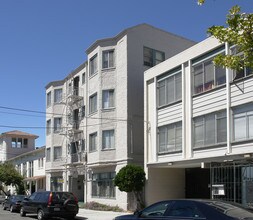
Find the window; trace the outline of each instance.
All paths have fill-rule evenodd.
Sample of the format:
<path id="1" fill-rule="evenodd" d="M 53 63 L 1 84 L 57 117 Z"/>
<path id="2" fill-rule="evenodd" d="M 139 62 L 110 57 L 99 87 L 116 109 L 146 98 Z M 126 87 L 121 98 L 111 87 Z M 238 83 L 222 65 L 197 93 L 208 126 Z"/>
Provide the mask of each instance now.
<path id="1" fill-rule="evenodd" d="M 27 163 L 23 163 L 23 170 L 22 168 L 23 177 L 27 177 Z"/>
<path id="2" fill-rule="evenodd" d="M 60 103 L 62 100 L 62 89 L 55 89 L 54 92 L 54 103 Z"/>
<path id="3" fill-rule="evenodd" d="M 90 61 L 90 76 L 94 75 L 98 70 L 97 59 L 97 54 L 91 58 Z"/>
<path id="4" fill-rule="evenodd" d="M 248 105 L 244 105 L 236 107 L 233 110 L 233 118 L 234 124 L 233 135 L 233 139 L 236 141 L 251 139 L 253 138 L 253 104 L 246 104 Z"/>
<path id="5" fill-rule="evenodd" d="M 160 51 L 159 51 L 146 47 L 143 48 L 144 58 L 144 65 L 147 66 L 152 67 L 164 61 L 165 59 L 165 53 Z"/>
<path id="6" fill-rule="evenodd" d="M 54 149 L 54 160 L 58 160 L 61 159 L 62 155 L 62 147 L 60 146 L 55 146 Z"/>
<path id="7" fill-rule="evenodd" d="M 162 216 L 163 216 L 167 209 L 170 208 L 173 203 L 173 201 L 161 201 L 163 202 L 159 202 L 152 205 L 142 210 L 140 218 L 141 216 L 144 220 L 144 218 L 148 218 L 152 216 L 157 216 L 158 219 L 160 218 L 159 216 Z"/>
<path id="8" fill-rule="evenodd" d="M 103 130 L 102 137 L 102 149 L 111 149 L 115 148 L 114 139 L 114 130 L 105 130 L 104 132 Z"/>
<path id="9" fill-rule="evenodd" d="M 38 161 L 38 167 L 39 169 L 43 169 L 44 165 L 44 158 L 39 158 Z"/>
<path id="10" fill-rule="evenodd" d="M 29 164 L 29 172 L 28 170 L 29 174 L 29 177 L 33 177 L 34 175 L 34 170 L 33 161 L 30 161 Z"/>
<path id="11" fill-rule="evenodd" d="M 178 122 L 176 123 L 164 126 L 158 128 L 159 142 L 159 150 L 158 148 L 159 153 L 164 153 L 180 151 L 182 150 L 182 122 Z"/>
<path id="12" fill-rule="evenodd" d="M 27 148 L 28 146 L 28 140 L 29 139 L 25 138 L 23 140 L 23 148 Z"/>
<path id="13" fill-rule="evenodd" d="M 85 106 L 82 106 L 81 109 L 81 118 L 83 119 L 85 116 Z"/>
<path id="14" fill-rule="evenodd" d="M 51 120 L 49 120 L 51 119 L 47 120 L 46 125 L 47 123 L 46 128 L 46 133 L 47 135 L 51 134 Z"/>
<path id="15" fill-rule="evenodd" d="M 28 146 L 28 139 L 24 138 L 25 139 L 21 138 L 12 138 L 12 140 L 11 144 L 12 148 L 27 148 Z"/>
<path id="16" fill-rule="evenodd" d="M 114 90 L 104 90 L 103 93 L 103 105 L 102 103 L 103 109 L 107 109 L 115 107 L 114 106 Z"/>
<path id="17" fill-rule="evenodd" d="M 16 148 L 17 146 L 16 138 L 12 138 L 12 145 L 11 143 L 12 148 Z"/>
<path id="18" fill-rule="evenodd" d="M 50 107 L 51 105 L 51 91 L 47 93 L 47 107 Z"/>
<path id="19" fill-rule="evenodd" d="M 89 108 L 90 114 L 96 112 L 97 110 L 97 94 L 93 94 L 95 95 L 90 96 L 89 102 L 90 106 L 90 110 Z"/>
<path id="20" fill-rule="evenodd" d="M 195 219 L 199 218 L 201 219 L 205 219 L 205 215 L 204 217 L 203 215 L 194 203 L 190 201 L 183 201 L 177 200 L 170 209 L 169 208 L 165 215 L 166 216 L 172 216 L 186 218 L 188 219 L 190 216 L 190 219 Z"/>
<path id="21" fill-rule="evenodd" d="M 50 180 L 51 185 L 50 188 L 51 191 L 63 191 L 63 183 L 64 181 L 62 176 L 54 176 L 56 177 L 51 177 Z"/>
<path id="22" fill-rule="evenodd" d="M 194 95 L 195 94 L 202 93 L 202 92 L 210 90 L 218 86 L 222 85 L 226 83 L 226 69 L 219 66 L 215 66 L 213 62 L 213 58 L 224 49 L 223 48 L 218 49 L 203 56 L 193 61 L 192 72 L 193 70 Z"/>
<path id="23" fill-rule="evenodd" d="M 220 112 L 214 113 L 194 118 L 193 122 L 194 142 L 194 148 L 199 148 L 207 146 L 216 145 L 214 144 L 222 143 L 226 142 L 227 135 L 226 118 L 226 114 L 225 110 Z"/>
<path id="24" fill-rule="evenodd" d="M 59 133 L 61 130 L 62 122 L 62 118 L 54 118 L 54 133 Z"/>
<path id="25" fill-rule="evenodd" d="M 165 77 L 167 78 L 158 79 L 158 83 L 157 87 L 158 93 L 158 105 L 159 107 L 164 105 L 169 104 L 182 99 L 182 77 L 181 70 L 178 70 L 178 71 L 170 73 Z"/>
<path id="26" fill-rule="evenodd" d="M 107 68 L 111 68 L 114 67 L 114 50 L 110 50 L 106 51 L 103 51 L 102 64 L 103 69 Z"/>
<path id="27" fill-rule="evenodd" d="M 89 138 L 90 136 L 89 143 L 90 141 L 89 146 L 89 151 L 92 152 L 97 150 L 97 133 L 92 133 L 94 134 L 90 134 Z"/>
<path id="28" fill-rule="evenodd" d="M 47 148 L 46 151 L 46 160 L 47 162 L 51 161 L 51 148 Z"/>
<path id="29" fill-rule="evenodd" d="M 115 172 L 108 172 L 106 173 L 96 173 L 92 175 L 92 197 L 107 198 L 115 198 L 115 187 L 113 183 L 113 179 L 115 176 Z"/>
<path id="30" fill-rule="evenodd" d="M 86 80 L 85 77 L 86 76 L 85 71 L 82 75 L 82 84 L 84 84 Z"/>
<path id="31" fill-rule="evenodd" d="M 253 72 L 251 68 L 247 67 L 244 67 L 239 71 L 234 70 L 233 73 L 233 80 L 236 80 L 241 79 L 250 75 L 253 74 Z M 231 51 L 232 55 L 237 55 L 243 58 L 243 53 L 238 50 L 240 49 L 236 46 L 232 46 Z M 244 65 L 244 63 L 240 63 L 243 65 Z"/>

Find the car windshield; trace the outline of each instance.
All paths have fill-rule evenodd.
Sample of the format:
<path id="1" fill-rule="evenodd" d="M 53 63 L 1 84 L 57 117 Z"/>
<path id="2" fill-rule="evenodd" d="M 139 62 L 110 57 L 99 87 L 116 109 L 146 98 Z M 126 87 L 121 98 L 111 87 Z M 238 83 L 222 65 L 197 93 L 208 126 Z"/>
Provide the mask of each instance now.
<path id="1" fill-rule="evenodd" d="M 214 207 L 217 210 L 229 216 L 242 219 L 247 218 L 253 218 L 253 209 L 252 209 L 249 207 L 245 207 L 239 204 L 229 203 L 228 203 L 217 201 L 208 203 L 209 205 Z"/>
<path id="2" fill-rule="evenodd" d="M 18 200 L 23 200 L 25 196 L 23 195 L 16 195 L 16 197 L 15 195 L 13 199 Z"/>

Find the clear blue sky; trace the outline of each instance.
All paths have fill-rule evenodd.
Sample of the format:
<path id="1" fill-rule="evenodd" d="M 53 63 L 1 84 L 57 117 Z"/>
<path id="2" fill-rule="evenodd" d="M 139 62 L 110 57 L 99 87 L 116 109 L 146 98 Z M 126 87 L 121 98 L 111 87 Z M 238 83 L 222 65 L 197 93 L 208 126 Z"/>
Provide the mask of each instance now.
<path id="1" fill-rule="evenodd" d="M 36 143 L 38 147 L 45 145 L 45 114 L 34 113 L 11 109 L 18 109 L 45 112 L 45 87 L 49 82 L 62 79 L 86 60 L 85 51 L 95 40 L 114 36 L 126 28 L 142 23 L 147 23 L 170 32 L 197 41 L 205 40 L 207 28 L 213 25 L 223 25 L 228 11 L 232 6 L 237 4 L 241 6 L 244 12 L 253 13 L 253 0 L 206 0 L 206 4 L 201 7 L 197 5 L 196 0 L 96 0 L 0 0 L 0 94 L 0 133 L 15 130 L 19 130 L 38 135 Z"/>

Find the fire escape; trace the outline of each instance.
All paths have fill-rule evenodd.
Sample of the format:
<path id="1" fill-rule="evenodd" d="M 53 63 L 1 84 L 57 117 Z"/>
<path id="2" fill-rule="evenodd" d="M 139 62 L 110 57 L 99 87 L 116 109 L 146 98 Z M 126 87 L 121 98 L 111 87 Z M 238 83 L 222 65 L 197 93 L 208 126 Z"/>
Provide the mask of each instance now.
<path id="1" fill-rule="evenodd" d="M 85 115 L 84 96 L 83 92 L 79 86 L 79 77 L 74 77 L 70 82 L 67 89 L 66 106 L 67 119 L 66 122 L 67 124 L 66 129 L 68 153 L 67 156 L 67 165 L 69 165 L 69 168 L 84 164 L 86 161 L 86 155 L 84 135 L 84 129 L 81 125 L 81 122 Z"/>

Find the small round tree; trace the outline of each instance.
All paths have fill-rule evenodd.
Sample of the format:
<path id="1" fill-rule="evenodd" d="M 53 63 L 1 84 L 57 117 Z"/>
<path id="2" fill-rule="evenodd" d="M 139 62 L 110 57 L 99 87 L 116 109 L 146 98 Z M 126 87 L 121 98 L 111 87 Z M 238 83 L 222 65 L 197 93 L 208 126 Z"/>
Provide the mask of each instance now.
<path id="1" fill-rule="evenodd" d="M 144 204 L 142 196 L 142 191 L 145 184 L 145 173 L 142 167 L 140 166 L 130 164 L 120 169 L 120 170 L 116 175 L 114 179 L 114 184 L 118 187 L 120 191 L 129 192 L 133 192 L 135 196 L 137 203 L 137 210 L 139 210 L 144 207 Z"/>

